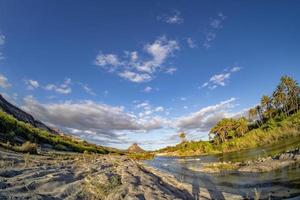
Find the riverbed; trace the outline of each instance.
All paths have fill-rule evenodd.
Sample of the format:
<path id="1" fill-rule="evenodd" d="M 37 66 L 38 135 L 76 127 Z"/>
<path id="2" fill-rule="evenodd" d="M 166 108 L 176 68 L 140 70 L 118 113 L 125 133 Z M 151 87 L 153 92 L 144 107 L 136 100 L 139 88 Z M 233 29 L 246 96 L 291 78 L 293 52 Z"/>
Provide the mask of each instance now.
<path id="1" fill-rule="evenodd" d="M 277 144 L 243 151 L 212 155 L 189 157 L 157 157 L 145 163 L 161 171 L 174 175 L 178 180 L 192 185 L 194 194 L 199 193 L 201 197 L 201 188 L 205 189 L 209 192 L 211 197 L 215 199 L 226 199 L 223 195 L 225 193 L 229 193 L 239 195 L 245 198 L 253 198 L 256 193 L 260 193 L 260 199 L 300 199 L 300 166 L 297 164 L 293 165 L 269 172 L 258 172 L 254 173 L 246 172 L 234 172 L 230 171 L 218 173 L 205 173 L 193 170 L 194 169 L 199 169 L 205 165 L 211 163 L 223 161 L 230 162 L 250 160 L 281 153 L 293 148 L 300 146 L 300 138 L 294 138 Z"/>

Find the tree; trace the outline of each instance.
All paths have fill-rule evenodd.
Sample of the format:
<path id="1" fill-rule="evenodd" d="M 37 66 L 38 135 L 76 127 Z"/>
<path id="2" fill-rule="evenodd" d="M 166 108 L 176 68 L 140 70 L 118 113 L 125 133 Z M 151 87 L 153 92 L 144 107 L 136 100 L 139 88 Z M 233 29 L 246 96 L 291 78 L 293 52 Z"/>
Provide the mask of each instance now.
<path id="1" fill-rule="evenodd" d="M 240 137 L 244 135 L 248 130 L 248 124 L 246 119 L 244 118 L 235 119 L 231 118 L 225 118 L 221 120 L 215 125 L 215 126 L 211 128 L 210 133 L 210 135 L 212 135 L 215 142 L 219 144 L 224 142 L 231 138 Z"/>
<path id="2" fill-rule="evenodd" d="M 274 102 L 272 102 L 276 109 L 280 111 L 285 112 L 285 107 L 286 95 L 284 91 L 284 86 L 281 84 L 279 84 L 276 89 L 273 93 L 272 96 L 272 101 Z"/>
<path id="3" fill-rule="evenodd" d="M 269 96 L 265 95 L 263 95 L 261 99 L 261 105 L 263 113 L 263 117 L 267 119 L 272 118 L 273 111 L 272 106 L 272 100 Z"/>
<path id="4" fill-rule="evenodd" d="M 179 135 L 179 137 L 183 143 L 184 141 L 185 143 L 186 135 L 184 132 L 180 132 Z"/>
<path id="5" fill-rule="evenodd" d="M 299 109 L 299 87 L 297 82 L 292 78 L 288 76 L 283 76 L 282 75 L 280 84 L 282 88 L 283 87 L 286 97 L 285 101 L 285 105 L 284 105 L 286 109 L 285 110 L 286 114 L 288 115 L 293 112 Z"/>

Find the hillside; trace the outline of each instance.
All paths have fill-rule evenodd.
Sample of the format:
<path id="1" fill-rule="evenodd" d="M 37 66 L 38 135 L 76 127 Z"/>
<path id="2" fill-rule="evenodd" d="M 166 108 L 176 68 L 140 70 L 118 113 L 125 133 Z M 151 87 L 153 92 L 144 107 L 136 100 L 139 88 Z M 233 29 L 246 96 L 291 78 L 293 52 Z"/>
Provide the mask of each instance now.
<path id="1" fill-rule="evenodd" d="M 31 148 L 35 148 L 40 147 L 43 149 L 50 149 L 63 151 L 80 152 L 91 152 L 105 154 L 112 152 L 117 152 L 117 150 L 100 146 L 83 141 L 79 140 L 75 138 L 70 135 L 60 135 L 55 131 L 37 120 L 36 120 L 30 115 L 13 105 L 8 102 L 0 95 L 0 102 L 1 106 L 0 115 L 0 146 L 14 150 L 19 151 L 37 152 Z"/>
<path id="2" fill-rule="evenodd" d="M 34 118 L 34 117 L 29 114 L 25 112 L 19 108 L 10 103 L 0 94 L 0 108 L 5 112 L 13 116 L 18 120 L 23 122 L 31 124 L 32 126 L 40 129 L 45 130 L 53 134 L 58 134 L 58 132 L 53 129 L 49 127 L 43 123 L 35 119 Z"/>

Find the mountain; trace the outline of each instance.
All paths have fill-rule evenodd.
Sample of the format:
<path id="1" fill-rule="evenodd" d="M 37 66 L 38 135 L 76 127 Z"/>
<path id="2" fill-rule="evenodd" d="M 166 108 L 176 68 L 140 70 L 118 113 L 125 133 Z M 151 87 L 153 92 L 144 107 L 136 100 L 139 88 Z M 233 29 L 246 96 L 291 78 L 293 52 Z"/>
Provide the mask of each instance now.
<path id="1" fill-rule="evenodd" d="M 140 147 L 139 147 L 137 143 L 132 144 L 127 150 L 129 153 L 142 153 L 146 151 L 144 150 Z"/>
<path id="2" fill-rule="evenodd" d="M 35 119 L 34 118 L 34 117 L 17 107 L 10 103 L 0 94 L 0 108 L 5 112 L 11 115 L 18 120 L 27 123 L 31 124 L 32 126 L 40 129 L 45 130 L 53 134 L 59 134 L 58 131 L 55 130 L 49 127 L 43 123 Z"/>

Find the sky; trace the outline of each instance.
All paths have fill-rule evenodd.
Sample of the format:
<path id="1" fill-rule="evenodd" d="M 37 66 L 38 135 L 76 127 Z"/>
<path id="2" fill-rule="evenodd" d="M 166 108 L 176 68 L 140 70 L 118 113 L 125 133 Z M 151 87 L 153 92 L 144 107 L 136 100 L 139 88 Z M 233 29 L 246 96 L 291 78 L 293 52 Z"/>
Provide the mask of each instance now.
<path id="1" fill-rule="evenodd" d="M 185 131 L 188 140 L 207 140 L 210 128 L 219 120 L 225 117 L 245 116 L 248 109 L 257 104 L 263 94 L 270 95 L 278 83 L 281 75 L 289 75 L 299 81 L 300 73 L 300 2 L 295 0 L 237 1 L 217 1 L 211 0 L 195 1 L 113 1 L 78 1 L 56 0 L 48 1 L 28 0 L 24 1 L 12 0 L 0 0 L 0 93 L 11 102 L 49 125 L 93 143 L 124 149 L 136 142 L 144 149 L 151 150 L 177 144 L 179 142 L 178 132 Z"/>

